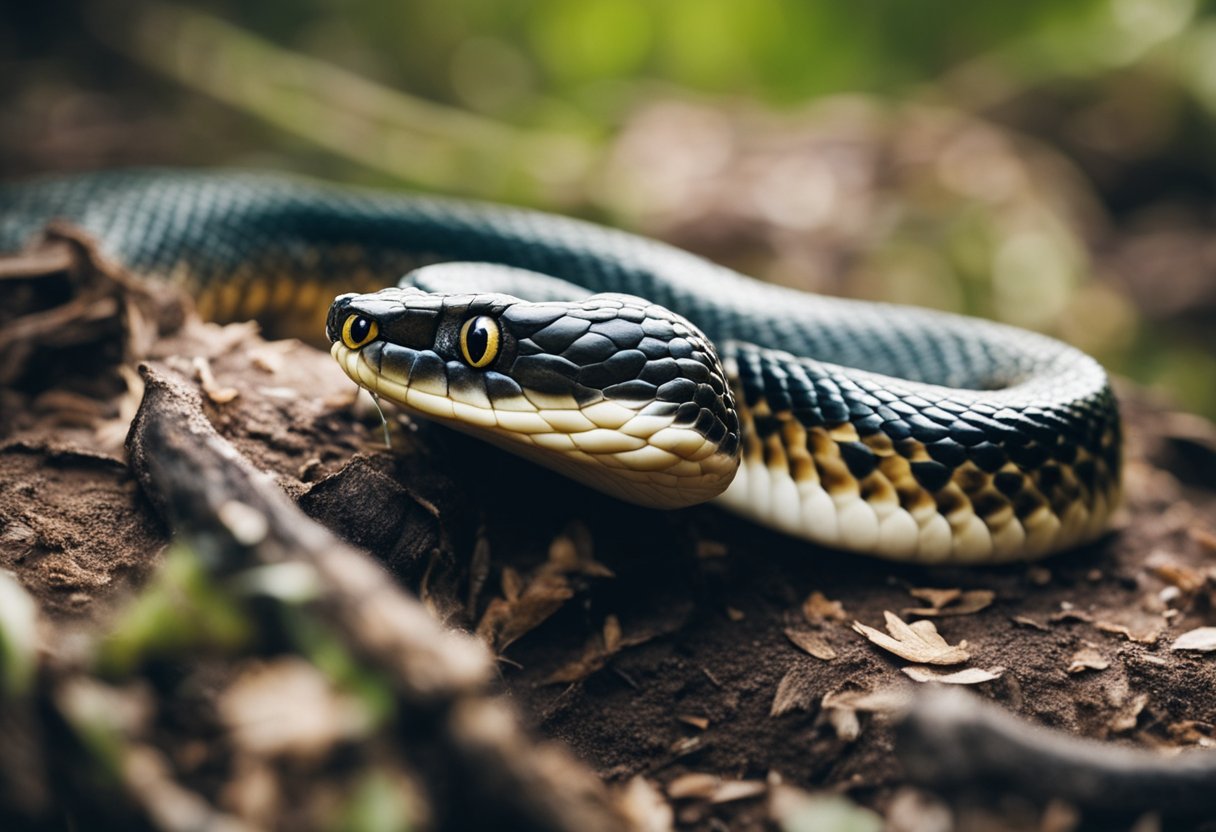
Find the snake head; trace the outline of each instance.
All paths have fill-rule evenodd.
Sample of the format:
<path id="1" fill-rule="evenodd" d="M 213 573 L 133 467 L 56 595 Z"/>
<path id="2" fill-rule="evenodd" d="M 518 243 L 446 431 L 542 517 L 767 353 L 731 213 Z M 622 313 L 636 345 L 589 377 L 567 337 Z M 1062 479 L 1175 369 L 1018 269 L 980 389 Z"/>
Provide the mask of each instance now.
<path id="1" fill-rule="evenodd" d="M 445 294 L 409 287 L 338 296 L 329 310 L 326 329 L 334 358 L 353 381 L 379 396 L 444 425 L 477 436 L 622 499 L 654 507 L 675 508 L 708 500 L 725 490 L 739 465 L 739 422 L 725 373 L 711 344 L 690 321 L 631 295 L 595 295 L 580 301 L 527 302 L 508 294 Z"/>

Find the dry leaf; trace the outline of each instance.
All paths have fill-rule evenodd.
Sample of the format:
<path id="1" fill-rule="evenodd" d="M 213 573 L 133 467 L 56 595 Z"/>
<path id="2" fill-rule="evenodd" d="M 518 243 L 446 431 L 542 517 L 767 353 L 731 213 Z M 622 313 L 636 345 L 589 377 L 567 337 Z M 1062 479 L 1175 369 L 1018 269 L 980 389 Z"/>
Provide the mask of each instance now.
<path id="1" fill-rule="evenodd" d="M 704 717 L 684 714 L 678 714 L 677 719 L 682 722 L 703 731 L 707 729 L 710 724 L 710 720 Z"/>
<path id="2" fill-rule="evenodd" d="M 963 591 L 958 587 L 942 589 L 932 588 L 911 588 L 907 591 L 915 597 L 930 604 L 932 610 L 938 610 L 961 597 Z"/>
<path id="3" fill-rule="evenodd" d="M 903 667 L 903 672 L 915 681 L 923 683 L 932 682 L 945 684 L 968 685 L 980 684 L 1000 678 L 1006 668 L 997 667 L 986 670 L 978 668 L 970 668 L 950 673 L 940 673 L 925 667 L 915 666 Z"/>
<path id="4" fill-rule="evenodd" d="M 630 828 L 643 832 L 670 832 L 674 827 L 674 814 L 671 807 L 655 785 L 638 774 L 632 778 L 620 792 L 617 804 L 630 822 Z"/>
<path id="5" fill-rule="evenodd" d="M 794 668 L 786 673 L 779 683 L 770 708 L 770 717 L 776 717 L 797 709 L 807 710 L 811 704 L 810 685 L 805 673 L 801 672 L 799 668 Z"/>
<path id="6" fill-rule="evenodd" d="M 844 707 L 834 707 L 832 708 L 824 708 L 822 712 L 838 738 L 846 742 L 853 742 L 860 736 L 861 726 L 855 709 Z"/>
<path id="7" fill-rule="evenodd" d="M 1123 636 L 1133 642 L 1144 644 L 1155 644 L 1164 628 L 1164 622 L 1157 628 L 1139 633 L 1132 632 L 1126 625 L 1104 621 L 1096 621 L 1093 626 L 1100 631 Z"/>
<path id="8" fill-rule="evenodd" d="M 1085 623 L 1092 623 L 1092 616 L 1086 612 L 1069 607 L 1052 614 L 1047 619 L 1053 623 L 1058 623 L 1066 621 L 1077 621 Z"/>
<path id="9" fill-rule="evenodd" d="M 670 782 L 666 787 L 667 794 L 671 799 L 707 798 L 718 784 L 719 778 L 713 774 L 693 772 L 681 775 Z"/>
<path id="10" fill-rule="evenodd" d="M 825 708 L 847 707 L 857 711 L 886 714 L 902 712 L 907 708 L 911 700 L 912 690 L 907 684 L 882 688 L 872 691 L 855 690 L 835 691 L 824 696 L 821 704 Z"/>
<path id="11" fill-rule="evenodd" d="M 988 590 L 974 590 L 962 591 L 958 589 L 949 589 L 943 590 L 924 588 L 911 588 L 908 593 L 929 603 L 929 607 L 904 609 L 904 614 L 930 617 L 941 616 L 952 616 L 972 614 L 990 606 L 995 597 L 995 592 Z"/>
<path id="12" fill-rule="evenodd" d="M 691 799 L 702 799 L 717 804 L 760 796 L 767 791 L 767 784 L 761 781 L 727 780 L 705 773 L 690 773 L 678 777 L 667 785 L 667 794 L 672 800 Z"/>
<path id="13" fill-rule="evenodd" d="M 1194 527 L 1189 530 L 1191 538 L 1201 546 L 1212 552 L 1216 552 L 1216 532 L 1214 532 L 1202 527 Z"/>
<path id="14" fill-rule="evenodd" d="M 827 621 L 845 621 L 847 616 L 841 603 L 827 598 L 820 591 L 813 591 L 802 604 L 802 612 L 807 621 L 812 624 L 821 624 Z"/>
<path id="15" fill-rule="evenodd" d="M 1077 651 L 1074 655 L 1070 664 L 1067 669 L 1069 673 L 1075 674 L 1090 670 L 1106 670 L 1110 665 L 1110 661 L 1092 647 L 1087 646 Z"/>
<path id="16" fill-rule="evenodd" d="M 599 578 L 614 578 L 612 571 L 594 559 L 590 535 L 582 525 L 573 523 L 550 543 L 547 560 L 526 580 L 513 568 L 504 565 L 501 577 L 502 597 L 491 600 L 476 629 L 476 633 L 498 653 L 548 619 L 576 594 L 568 576 L 576 574 Z"/>
<path id="17" fill-rule="evenodd" d="M 852 628 L 876 645 L 907 660 L 918 663 L 944 665 L 958 664 L 968 660 L 970 656 L 964 640 L 955 646 L 949 645 L 938 632 L 932 621 L 923 620 L 908 624 L 889 611 L 883 611 L 889 635 L 855 621 Z"/>
<path id="18" fill-rule="evenodd" d="M 1136 726 L 1140 714 L 1147 705 L 1150 697 L 1146 694 L 1142 693 L 1137 695 L 1130 701 L 1124 704 L 1111 720 L 1109 727 L 1113 733 L 1122 733 L 1133 730 Z"/>
<path id="19" fill-rule="evenodd" d="M 1171 650 L 1182 650 L 1206 652 L 1216 651 L 1216 627 L 1200 627 L 1181 634 L 1171 645 Z"/>
<path id="20" fill-rule="evenodd" d="M 1211 723 L 1202 722 L 1194 720 L 1184 720 L 1167 726 L 1167 731 L 1172 739 L 1179 743 L 1211 747 L 1216 746 L 1212 736 L 1216 730 Z"/>
<path id="21" fill-rule="evenodd" d="M 1027 627 L 1046 632 L 1050 629 L 1046 626 L 1027 616 L 1023 616 L 1019 615 L 1012 618 L 1012 622 L 1018 625 Z"/>
<path id="22" fill-rule="evenodd" d="M 1051 582 L 1052 578 L 1052 572 L 1047 568 L 1039 565 L 1028 567 L 1026 574 L 1031 583 L 1037 586 L 1045 586 Z"/>
<path id="23" fill-rule="evenodd" d="M 811 632 L 786 628 L 784 632 L 787 638 L 796 646 L 805 652 L 824 661 L 828 661 L 836 658 L 837 654 L 821 635 Z"/>
<path id="24" fill-rule="evenodd" d="M 660 632 L 640 632 L 628 637 L 623 636 L 621 626 L 617 616 L 609 614 L 606 618 L 600 633 L 591 637 L 585 645 L 583 653 L 576 659 L 559 668 L 543 680 L 541 684 L 568 683 L 583 679 L 604 668 L 611 657 L 626 648 L 640 645 L 658 636 Z"/>

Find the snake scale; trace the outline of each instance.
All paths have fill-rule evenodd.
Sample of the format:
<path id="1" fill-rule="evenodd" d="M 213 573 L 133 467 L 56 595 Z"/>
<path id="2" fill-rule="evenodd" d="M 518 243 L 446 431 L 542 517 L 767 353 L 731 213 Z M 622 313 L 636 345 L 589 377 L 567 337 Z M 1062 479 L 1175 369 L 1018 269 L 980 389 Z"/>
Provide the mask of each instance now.
<path id="1" fill-rule="evenodd" d="M 102 253 L 134 274 L 187 284 L 201 313 L 218 321 L 257 316 L 294 334 L 326 332 L 338 363 L 356 383 L 429 418 L 476 435 L 628 500 L 657 507 L 675 507 L 712 499 L 762 524 L 828 546 L 887 558 L 928 563 L 988 563 L 1035 558 L 1092 540 L 1105 530 L 1120 493 L 1121 439 L 1117 405 L 1102 367 L 1083 353 L 1040 334 L 947 313 L 813 295 L 756 281 L 673 247 L 577 220 L 511 208 L 337 187 L 269 174 L 143 170 L 39 180 L 0 187 L 0 251 L 18 250 L 54 219 L 70 221 L 94 237 Z"/>

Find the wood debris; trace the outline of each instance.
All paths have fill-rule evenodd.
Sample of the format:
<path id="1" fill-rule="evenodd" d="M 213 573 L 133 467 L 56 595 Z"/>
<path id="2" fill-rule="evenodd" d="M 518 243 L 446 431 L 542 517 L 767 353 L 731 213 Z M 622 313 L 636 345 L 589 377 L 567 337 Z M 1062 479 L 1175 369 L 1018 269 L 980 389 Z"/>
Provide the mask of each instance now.
<path id="1" fill-rule="evenodd" d="M 792 628 L 786 628 L 784 632 L 788 640 L 800 649 L 812 656 L 825 661 L 829 661 L 836 658 L 837 653 L 819 633 L 803 630 L 796 630 Z"/>
<path id="2" fill-rule="evenodd" d="M 996 667 L 986 670 L 978 668 L 970 668 L 950 673 L 941 673 L 926 667 L 916 666 L 902 668 L 902 672 L 917 682 L 923 683 L 934 682 L 943 684 L 970 685 L 980 684 L 998 679 L 1003 675 L 1005 668 L 1001 667 Z"/>
<path id="3" fill-rule="evenodd" d="M 951 616 L 972 614 L 990 606 L 995 598 L 995 593 L 990 590 L 963 590 L 959 588 L 940 589 L 928 588 L 909 588 L 909 593 L 915 597 L 928 603 L 927 607 L 909 608 L 903 609 L 904 615 L 915 615 L 927 617 Z"/>
<path id="4" fill-rule="evenodd" d="M 1092 646 L 1086 646 L 1077 651 L 1073 656 L 1067 670 L 1070 674 L 1075 674 L 1090 670 L 1100 671 L 1109 668 L 1110 662 Z"/>
<path id="5" fill-rule="evenodd" d="M 957 664 L 967 661 L 970 657 L 965 640 L 956 645 L 949 645 L 938 632 L 932 621 L 924 620 L 915 622 L 910 625 L 889 611 L 883 611 L 889 635 L 856 621 L 852 628 L 876 645 L 909 661 L 925 664 L 946 665 Z"/>
<path id="6" fill-rule="evenodd" d="M 1209 652 L 1216 651 L 1216 627 L 1202 627 L 1193 629 L 1182 634 L 1172 642 L 1170 649 L 1175 651 L 1184 650 L 1188 651 Z"/>

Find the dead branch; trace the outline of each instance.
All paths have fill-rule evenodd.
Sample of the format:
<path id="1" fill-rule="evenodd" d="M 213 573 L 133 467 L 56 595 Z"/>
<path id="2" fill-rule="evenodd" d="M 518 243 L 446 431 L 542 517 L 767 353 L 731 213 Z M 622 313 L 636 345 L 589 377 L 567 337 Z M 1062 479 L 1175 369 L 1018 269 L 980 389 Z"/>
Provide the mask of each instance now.
<path id="1" fill-rule="evenodd" d="M 402 703 L 399 712 L 410 715 L 404 730 L 416 733 L 400 743 L 440 798 L 435 808 L 453 815 L 443 820 L 463 828 L 525 828 L 549 830 L 613 830 L 627 827 L 598 778 L 555 748 L 534 746 L 521 730 L 513 712 L 484 692 L 493 670 L 487 651 L 474 638 L 445 629 L 365 554 L 346 545 L 303 514 L 277 486 L 216 433 L 203 414 L 201 400 L 193 386 L 168 373 L 145 366 L 140 369 L 147 389 L 127 441 L 132 468 L 160 516 L 197 551 L 212 572 L 220 576 L 259 565 L 293 564 L 313 571 L 315 593 L 300 606 L 339 633 L 352 653 L 392 680 Z"/>
<path id="2" fill-rule="evenodd" d="M 1036 726 L 973 695 L 954 690 L 934 690 L 918 696 L 900 728 L 897 748 L 910 778 L 932 788 L 1020 794 L 1040 801 L 1061 800 L 1081 808 L 1105 813 L 1134 815 L 1150 811 L 1173 815 L 1193 815 L 1212 812 L 1216 787 L 1216 753 L 1205 751 L 1184 752 L 1172 757 L 1074 736 Z"/>

